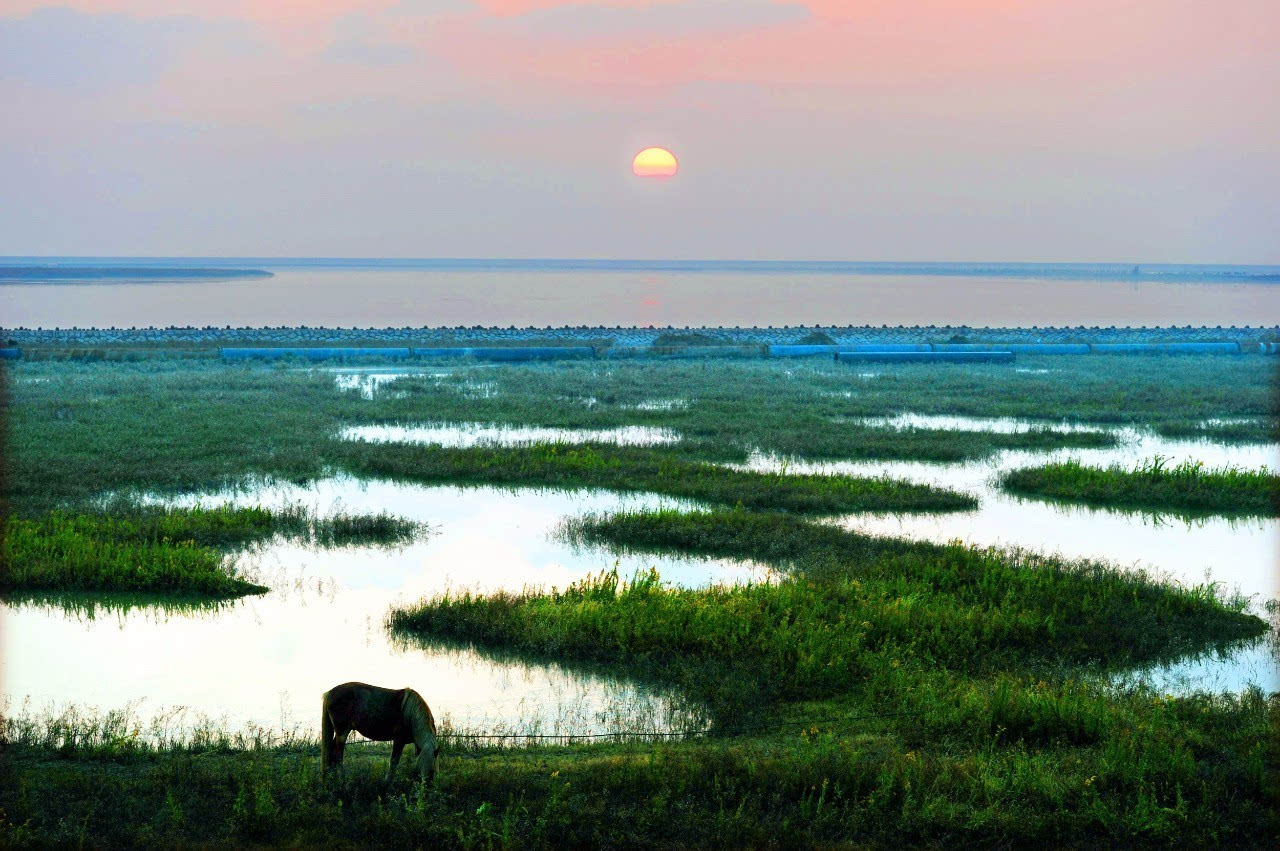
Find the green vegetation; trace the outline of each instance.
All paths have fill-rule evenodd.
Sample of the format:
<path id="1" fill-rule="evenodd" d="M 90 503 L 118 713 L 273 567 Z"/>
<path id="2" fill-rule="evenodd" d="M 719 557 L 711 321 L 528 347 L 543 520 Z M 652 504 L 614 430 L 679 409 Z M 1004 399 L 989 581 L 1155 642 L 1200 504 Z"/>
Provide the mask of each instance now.
<path id="1" fill-rule="evenodd" d="M 148 747 L 123 717 L 38 726 L 7 724 L 0 756 L 7 783 L 0 785 L 0 841 L 6 844 L 412 846 L 475 847 L 548 846 L 673 847 L 1026 845 L 1173 845 L 1272 846 L 1277 830 L 1267 794 L 1274 794 L 1280 705 L 1255 693 L 1167 701 L 1143 695 L 1100 700 L 1082 687 L 1007 680 L 964 694 L 947 715 L 973 718 L 973 731 L 948 733 L 925 718 L 829 722 L 815 706 L 803 726 L 796 715 L 776 717 L 776 729 L 747 737 L 666 743 L 531 748 L 519 751 L 447 748 L 434 790 L 408 783 L 408 773 L 385 785 L 386 747 L 348 747 L 346 776 L 325 781 L 319 774 L 319 747 L 296 741 L 274 747 L 210 737 L 197 746 Z M 1037 722 L 1046 735 L 1020 740 L 1020 731 Z M 1053 732 L 1065 728 L 1085 733 L 1083 743 Z"/>
<path id="2" fill-rule="evenodd" d="M 1204 645 L 1256 638 L 1267 628 L 1262 620 L 1242 613 L 1244 602 L 1222 603 L 1210 588 L 1171 589 L 1140 574 L 1090 562 L 1067 563 L 1031 554 L 867 536 L 782 515 L 743 511 L 689 512 L 656 509 L 574 521 L 566 530 L 581 543 L 606 543 L 625 550 L 672 551 L 708 557 L 755 558 L 798 577 L 767 584 L 693 590 L 666 588 L 652 574 L 624 585 L 613 573 L 555 592 L 446 595 L 391 614 L 391 628 L 498 646 L 532 654 L 627 665 L 635 675 L 675 679 L 685 690 L 710 703 L 718 716 L 739 719 L 771 698 L 798 700 L 856 690 L 905 661 L 970 673 L 1090 665 L 1117 668 L 1172 658 Z M 725 695 L 725 681 L 733 680 L 733 693 Z"/>
<path id="3" fill-rule="evenodd" d="M 579 758 L 567 765 L 557 750 L 534 749 L 527 758 L 570 783 L 552 811 L 608 811 L 604 833 L 569 827 L 555 841 L 613 844 L 677 842 L 747 844 L 777 841 L 770 831 L 785 822 L 794 842 L 1053 844 L 1218 842 L 1265 844 L 1280 828 L 1269 802 L 1278 789 L 1280 696 L 1163 697 L 1141 689 L 1119 694 L 1091 674 L 1171 658 L 1188 651 L 1258 639 L 1267 625 L 1207 588 L 1175 588 L 1115 567 L 955 545 L 946 546 L 871 537 L 785 515 L 735 511 L 684 513 L 658 510 L 586 518 L 565 527 L 571 537 L 620 549 L 759 559 L 787 573 L 776 582 L 731 588 L 677 589 L 650 574 L 626 583 L 609 573 L 560 591 L 443 596 L 391 613 L 391 628 L 474 641 L 481 647 L 549 659 L 604 663 L 644 680 L 677 685 L 709 706 L 721 735 L 706 741 L 568 751 Z M 445 765 L 444 796 L 484 788 L 495 816 L 520 842 L 537 836 L 551 806 L 537 776 L 508 787 L 478 772 L 494 755 Z M 665 823 L 639 803 L 651 800 L 682 801 Z"/>
<path id="4" fill-rule="evenodd" d="M 0 593 L 19 591 L 110 591 L 226 597 L 268 590 L 238 576 L 226 551 L 280 534 L 331 546 L 373 542 L 392 543 L 412 537 L 419 524 L 386 515 L 339 515 L 320 519 L 298 506 L 278 512 L 258 507 L 173 508 L 117 499 L 107 503 L 105 512 L 74 514 L 56 510 L 30 517 L 12 516 L 6 520 L 0 551 Z"/>
<path id="5" fill-rule="evenodd" d="M 1157 425 L 1156 430 L 1162 436 L 1172 439 L 1184 439 L 1205 440 L 1222 443 L 1270 443 L 1280 441 L 1280 432 L 1274 419 L 1250 419 L 1236 422 L 1207 423 L 1199 422 L 1165 422 Z"/>
<path id="6" fill-rule="evenodd" d="M 181 492 L 263 477 L 301 482 L 342 471 L 416 481 L 656 492 L 721 506 L 708 512 L 648 511 L 579 519 L 564 530 L 582 545 L 764 562 L 779 572 L 775 581 L 737 588 L 676 589 L 650 573 L 626 582 L 609 573 L 558 592 L 446 596 L 390 613 L 390 624 L 411 642 L 424 635 L 474 643 L 479 651 L 619 673 L 684 694 L 710 716 L 714 732 L 701 738 L 510 748 L 448 736 L 435 789 L 400 779 L 384 785 L 386 747 L 351 747 L 344 777 L 322 779 L 314 741 L 142 730 L 125 713 L 40 719 L 7 711 L 0 732 L 0 844 L 591 846 L 1211 845 L 1272 847 L 1280 837 L 1280 696 L 1194 694 L 1174 697 L 1106 684 L 1120 670 L 1258 641 L 1267 625 L 1213 587 L 1176 588 L 1134 571 L 1015 552 L 877 538 L 802 519 L 796 513 L 965 508 L 963 494 L 876 479 L 760 474 L 713 466 L 759 451 L 801 458 L 976 459 L 1003 448 L 1111 445 L 1112 435 L 1041 429 L 1015 434 L 878 427 L 859 420 L 907 411 L 1138 425 L 1172 435 L 1255 440 L 1278 416 L 1274 375 L 1249 358 L 1019 358 L 1019 369 L 885 365 L 869 375 L 824 361 L 603 362 L 505 367 L 451 366 L 445 375 L 403 378 L 365 399 L 318 371 L 171 360 L 130 363 L 21 363 L 10 370 L 8 497 L 14 510 L 4 545 L 7 584 L 17 564 L 51 588 L 91 587 L 153 562 L 166 596 L 7 591 L 6 604 L 53 601 L 78 618 L 111 616 L 158 598 L 177 609 L 228 550 L 281 534 L 334 544 L 412 535 L 396 517 L 347 517 L 324 525 L 302 510 L 215 516 L 196 510 L 102 505 L 102 492 Z M 453 449 L 337 441 L 344 425 L 426 421 L 585 427 L 665 426 L 684 436 L 675 446 L 631 448 L 602 445 Z M 1258 427 L 1212 426 L 1209 420 L 1249 417 Z M 198 607 L 232 606 L 224 597 L 195 597 Z"/>
<path id="7" fill-rule="evenodd" d="M 112 518 L 50 512 L 38 521 L 11 517 L 5 524 L 0 574 L 0 592 L 19 590 L 102 590 L 200 594 L 217 597 L 266 592 L 266 588 L 241 579 L 221 553 L 188 537 L 155 537 L 152 530 L 136 523 Z M 181 524 L 168 523 L 166 531 Z"/>
<path id="8" fill-rule="evenodd" d="M 795 360 L 578 363 L 513 369 L 472 369 L 441 378 L 406 377 L 364 406 L 366 418 L 378 421 L 466 420 L 571 427 L 607 427 L 630 424 L 670 427 L 691 439 L 803 457 L 959 459 L 980 457 L 999 448 L 1024 448 L 1022 435 L 984 432 L 963 435 L 931 429 L 901 430 L 857 426 L 856 419 L 908 412 L 979 417 L 1013 417 L 1051 425 L 1059 420 L 1151 427 L 1161 431 L 1195 427 L 1210 437 L 1268 439 L 1264 429 L 1280 416 L 1279 371 L 1267 361 L 1207 355 L 1099 358 L 1027 355 L 1019 357 L 1019 372 L 993 365 L 878 365 L 867 373 L 820 358 Z M 1109 435 L 1054 432 L 1065 446 L 1110 446 Z M 1250 418 L 1260 425 L 1246 431 L 1204 426 L 1207 420 Z M 681 399 L 688 404 L 678 409 L 637 410 L 642 402 Z M 458 396 L 467 399 L 466 414 L 457 412 Z M 474 391 L 481 381 L 487 386 L 484 395 Z M 894 449 L 906 437 L 909 449 Z"/>
<path id="9" fill-rule="evenodd" d="M 1207 513 L 1232 515 L 1280 516 L 1280 477 L 1264 469 L 1248 470 L 1230 466 L 1220 469 L 1205 469 L 1201 462 L 1185 462 L 1176 466 L 1168 466 L 1164 458 L 1157 456 L 1128 471 L 1118 465 L 1103 469 L 1070 461 L 1011 471 L 1002 476 L 1001 485 L 1014 493 L 1116 507 L 1188 513 Z"/>
<path id="10" fill-rule="evenodd" d="M 1248 358 L 1186 356 L 1139 358 L 1022 358 L 1028 373 L 977 364 L 956 366 L 883 365 L 868 377 L 826 360 L 783 361 L 597 362 L 494 367 L 451 365 L 445 375 L 404 377 L 367 399 L 335 387 L 331 372 L 189 360 L 155 360 L 132 363 L 25 362 L 4 367 L 9 393 L 9 486 L 12 509 L 21 512 L 84 503 L 105 491 L 130 489 L 166 492 L 220 487 L 254 475 L 289 481 L 314 479 L 341 465 L 345 449 L 333 436 L 344 426 L 363 423 L 458 421 L 592 428 L 638 425 L 673 428 L 685 438 L 681 444 L 644 450 L 653 460 L 671 456 L 742 462 L 750 450 L 804 458 L 965 460 L 1003 449 L 1112 445 L 1112 434 L 1039 429 L 1014 434 L 871 426 L 858 418 L 892 415 L 903 411 L 1144 425 L 1181 436 L 1193 433 L 1224 440 L 1263 440 L 1278 414 L 1275 372 Z M 1207 419 L 1250 417 L 1254 426 L 1205 426 Z"/>
<path id="11" fill-rule="evenodd" d="M 967 510 L 978 506 L 975 498 L 939 487 L 907 483 L 885 478 L 863 478 L 850 476 L 777 474 L 734 470 L 651 450 L 607 445 L 540 444 L 523 447 L 478 447 L 470 449 L 449 449 L 423 445 L 350 442 L 334 452 L 346 468 L 360 474 L 425 482 L 458 482 L 567 488 L 594 487 L 619 491 L 650 492 L 726 505 L 808 512 Z"/>
<path id="12" fill-rule="evenodd" d="M 656 348 L 698 346 L 751 346 L 751 344 L 697 332 L 680 333 L 676 332 L 669 332 L 658 335 L 654 340 L 651 345 Z M 763 347 L 756 345 L 757 351 L 763 351 Z"/>

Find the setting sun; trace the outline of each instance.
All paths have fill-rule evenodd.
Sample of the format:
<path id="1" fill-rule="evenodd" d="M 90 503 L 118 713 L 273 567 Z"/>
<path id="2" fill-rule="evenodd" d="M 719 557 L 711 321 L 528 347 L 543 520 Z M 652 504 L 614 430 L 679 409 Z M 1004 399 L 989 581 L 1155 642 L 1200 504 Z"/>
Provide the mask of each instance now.
<path id="1" fill-rule="evenodd" d="M 669 150 L 659 147 L 649 147 L 636 154 L 633 160 L 632 168 L 635 175 L 642 177 L 670 177 L 676 175 L 678 168 L 677 158 Z"/>

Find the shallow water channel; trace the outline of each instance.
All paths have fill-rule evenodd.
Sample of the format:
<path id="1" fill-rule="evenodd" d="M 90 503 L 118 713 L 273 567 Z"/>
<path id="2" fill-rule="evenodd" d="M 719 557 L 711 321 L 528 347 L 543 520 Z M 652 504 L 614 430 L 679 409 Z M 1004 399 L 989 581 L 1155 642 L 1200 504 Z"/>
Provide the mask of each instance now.
<path id="1" fill-rule="evenodd" d="M 1228 446 L 1204 441 L 1169 440 L 1137 428 L 1114 429 L 1122 444 L 1109 449 L 1068 449 L 1050 452 L 1004 451 L 984 460 L 961 463 L 894 462 L 804 462 L 757 454 L 741 467 L 757 470 L 882 476 L 934 484 L 973 494 L 981 503 L 975 511 L 936 514 L 852 515 L 835 520 L 844 527 L 869 533 L 945 542 L 956 539 L 980 545 L 997 545 L 1113 562 L 1123 567 L 1145 570 L 1188 586 L 1216 581 L 1224 591 L 1251 597 L 1251 610 L 1266 619 L 1265 602 L 1280 597 L 1280 520 L 1273 518 L 1192 517 L 1100 508 L 1014 496 L 999 489 L 997 479 L 1003 471 L 1070 459 L 1103 467 L 1118 464 L 1131 469 L 1139 462 L 1160 454 L 1173 466 L 1185 460 L 1202 461 L 1208 468 L 1231 465 L 1280 471 L 1280 448 L 1269 445 Z M 1280 676 L 1273 639 L 1268 637 L 1221 656 L 1190 659 L 1124 675 L 1117 682 L 1145 682 L 1166 692 L 1239 690 L 1252 683 L 1268 691 L 1280 691 Z M 869 424 L 962 430 L 1018 431 L 1046 425 L 1016 420 L 913 415 L 864 421 Z M 1056 429 L 1106 430 L 1099 426 L 1053 423 Z"/>
<path id="2" fill-rule="evenodd" d="M 656 496 L 401 484 L 339 477 L 304 486 L 259 485 L 183 499 L 182 503 L 282 506 L 302 502 L 323 514 L 388 512 L 426 523 L 430 531 L 405 546 L 329 548 L 275 541 L 238 556 L 238 564 L 272 591 L 214 606 L 114 605 L 87 596 L 79 607 L 43 598 L 0 602 L 0 629 L 7 647 L 0 678 L 11 711 L 28 699 L 32 710 L 69 704 L 115 710 L 130 704 L 142 724 L 186 706 L 180 725 L 208 719 L 233 731 L 256 725 L 270 732 L 312 731 L 320 693 L 352 678 L 390 686 L 413 685 L 425 694 L 439 718 L 468 731 L 575 734 L 698 727 L 702 719 L 677 696 L 571 667 L 523 662 L 459 646 L 397 639 L 382 626 L 390 607 L 452 589 L 507 590 L 560 585 L 616 565 L 623 576 L 655 565 L 666 580 L 685 586 L 770 579 L 766 567 L 733 561 L 614 555 L 600 550 L 577 550 L 555 534 L 563 519 L 591 512 L 688 504 Z M 1105 560 L 1191 585 L 1211 580 L 1251 598 L 1254 612 L 1279 595 L 1280 520 L 1195 518 L 1091 508 L 1012 496 L 1001 491 L 995 482 L 1001 471 L 1071 457 L 1090 464 L 1131 466 L 1152 456 L 1280 470 L 1277 448 L 1166 440 L 1136 429 L 1118 429 L 1120 447 L 1039 452 L 1005 451 L 983 461 L 949 464 L 914 462 L 806 462 L 754 455 L 742 468 L 888 476 L 971 492 L 981 501 L 975 511 L 939 514 L 853 515 L 828 520 L 864 532 L 942 541 L 955 539 Z M 1238 690 L 1250 684 L 1280 691 L 1273 636 L 1224 654 L 1123 674 L 1116 683 L 1144 682 L 1165 691 Z M 455 446 L 560 441 L 664 442 L 676 436 L 661 430 L 574 430 L 495 427 L 474 423 L 349 430 L 348 438 L 415 440 Z M 1012 431 L 1035 426 L 1021 421 L 911 415 L 874 421 L 883 425 Z"/>
<path id="3" fill-rule="evenodd" d="M 571 668 L 497 658 L 469 648 L 410 641 L 391 636 L 382 624 L 391 606 L 452 589 L 520 590 L 527 586 L 557 587 L 616 565 L 624 577 L 655 565 L 665 580 L 687 586 L 768 579 L 768 569 L 739 562 L 658 557 L 617 557 L 599 550 L 578 550 L 557 538 L 556 528 L 567 516 L 680 503 L 655 497 L 401 484 L 342 477 L 305 486 L 261 486 L 182 499 L 181 503 L 279 506 L 301 502 L 323 513 L 389 512 L 429 524 L 429 532 L 406 546 L 326 548 L 275 541 L 240 556 L 236 562 L 272 591 L 207 609 L 141 605 L 121 610 L 99 606 L 95 617 L 45 601 L 6 601 L 0 605 L 0 623 L 7 648 L 0 680 L 13 711 L 29 698 L 31 712 L 72 703 L 113 711 L 136 701 L 135 714 L 144 725 L 180 706 L 190 710 L 178 723 L 193 725 L 203 716 L 232 731 L 257 725 L 272 732 L 313 732 L 321 693 L 335 684 L 354 679 L 392 687 L 411 685 L 423 693 L 439 719 L 466 730 L 553 734 L 684 728 L 702 721 L 674 695 Z"/>

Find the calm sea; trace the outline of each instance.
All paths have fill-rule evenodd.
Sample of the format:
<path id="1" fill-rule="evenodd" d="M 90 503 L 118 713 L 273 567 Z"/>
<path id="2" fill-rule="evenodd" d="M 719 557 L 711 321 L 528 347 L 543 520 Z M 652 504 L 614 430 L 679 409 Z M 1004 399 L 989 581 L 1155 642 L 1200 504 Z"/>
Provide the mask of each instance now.
<path id="1" fill-rule="evenodd" d="M 941 325 L 1258 325 L 1280 323 L 1280 266 L 1212 266 L 1196 265 L 513 260 L 434 260 L 270 258 L 62 258 L 0 257 L 0 327 L 223 325 L 397 326 L 730 325 L 932 324 Z M 234 270 L 259 270 L 270 275 L 240 276 Z"/>

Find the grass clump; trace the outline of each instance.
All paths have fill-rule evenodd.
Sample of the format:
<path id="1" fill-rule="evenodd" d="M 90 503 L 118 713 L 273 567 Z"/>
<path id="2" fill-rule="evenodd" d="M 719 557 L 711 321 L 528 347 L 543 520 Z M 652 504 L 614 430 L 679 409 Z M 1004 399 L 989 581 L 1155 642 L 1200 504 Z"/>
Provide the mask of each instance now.
<path id="1" fill-rule="evenodd" d="M 312 520 L 308 529 L 310 541 L 320 546 L 352 546 L 374 544 L 391 544 L 411 540 L 422 528 L 421 524 L 383 511 L 376 514 L 353 514 L 341 513 L 325 517 L 317 517 Z"/>
<path id="2" fill-rule="evenodd" d="M 1221 443 L 1246 443 L 1261 444 L 1277 442 L 1280 438 L 1280 432 L 1274 419 L 1249 419 L 1235 422 L 1208 422 L 1178 421 L 1157 424 L 1154 429 L 1162 436 L 1175 439 L 1185 439 L 1206 440 Z"/>
<path id="3" fill-rule="evenodd" d="M 1207 470 L 1202 462 L 1185 462 L 1171 467 L 1161 455 L 1140 463 L 1133 471 L 1116 465 L 1106 468 L 1087 466 L 1075 460 L 1010 471 L 1001 477 L 1001 486 L 1014 493 L 1116 507 L 1187 513 L 1235 515 L 1280 516 L 1280 477 L 1266 469 L 1248 470 L 1233 466 Z"/>
<path id="4" fill-rule="evenodd" d="M 570 538 L 632 552 L 673 552 L 703 557 L 753 559 L 790 573 L 798 581 L 814 583 L 815 593 L 841 595 L 841 608 L 874 610 L 877 633 L 932 663 L 967 670 L 1007 669 L 1047 661 L 1122 667 L 1172 657 L 1209 642 L 1258 637 L 1267 627 L 1260 619 L 1243 613 L 1244 601 L 1218 601 L 1213 588 L 1171 588 L 1144 574 L 1090 561 L 1070 561 L 1019 551 L 871 536 L 789 516 L 742 511 L 690 512 L 648 510 L 582 518 L 566 524 Z M 755 593 L 774 594 L 783 584 L 764 586 Z"/>
<path id="5" fill-rule="evenodd" d="M 40 510 L 90 501 L 105 490 L 173 492 L 220 488 L 255 475 L 296 482 L 315 479 L 341 466 L 346 450 L 333 436 L 346 426 L 363 423 L 465 421 L 572 428 L 665 427 L 682 434 L 686 452 L 721 461 L 742 461 L 750 450 L 803 458 L 958 460 L 980 458 L 1002 449 L 1112 445 L 1113 435 L 1045 430 L 1012 434 L 876 427 L 857 420 L 915 412 L 1191 428 L 1212 419 L 1249 417 L 1261 424 L 1244 436 L 1226 430 L 1207 434 L 1214 439 L 1258 438 L 1276 418 L 1275 371 L 1251 358 L 1187 356 L 1142 358 L 1025 358 L 1029 373 L 978 364 L 946 366 L 886 365 L 866 379 L 829 361 L 594 362 L 490 367 L 452 365 L 449 376 L 405 376 L 371 400 L 337 389 L 332 374 L 314 370 L 163 359 L 139 362 L 23 362 L 7 366 L 9 498 L 14 511 Z M 681 405 L 643 407 L 655 399 L 680 400 Z"/>
<path id="6" fill-rule="evenodd" d="M 125 519 L 54 512 L 37 519 L 8 518 L 5 524 L 0 567 L 0 592 L 35 590 L 117 591 L 192 594 L 220 597 L 266 592 L 267 588 L 242 579 L 223 553 L 188 536 L 183 536 L 176 511 L 163 522 L 149 526 Z M 220 534 L 218 527 L 195 520 L 195 534 Z"/>
<path id="7" fill-rule="evenodd" d="M 350 442 L 343 445 L 340 457 L 344 467 L 359 474 L 423 482 L 453 482 L 569 488 L 593 487 L 626 492 L 648 492 L 730 506 L 738 505 L 758 509 L 824 513 L 864 511 L 937 511 L 973 509 L 978 505 L 975 497 L 939 487 L 880 478 L 828 475 L 773 474 L 730 469 L 684 457 L 681 453 L 601 444 L 539 444 L 527 446 L 455 449 L 415 445 Z"/>
<path id="8" fill-rule="evenodd" d="M 532 749 L 528 760 L 569 778 L 562 807 L 597 807 L 609 816 L 603 832 L 558 834 L 600 844 L 771 842 L 783 821 L 799 843 L 909 844 L 1152 843 L 1231 837 L 1240 844 L 1264 844 L 1278 826 L 1268 804 L 1280 755 L 1272 739 L 1280 705 L 1258 693 L 1170 698 L 1138 689 L 1119 693 L 1083 671 L 1162 660 L 1218 642 L 1256 638 L 1267 626 L 1209 588 L 1179 588 L 1102 565 L 975 548 L 875 538 L 783 515 L 738 511 L 707 512 L 641 511 L 577 520 L 566 529 L 570 537 L 624 549 L 760 559 L 788 573 L 777 581 L 737 587 L 673 588 L 650 572 L 624 582 L 612 571 L 552 592 L 445 595 L 391 612 L 390 628 L 473 641 L 482 648 L 614 667 L 640 679 L 676 684 L 709 708 L 719 733 L 708 740 L 649 745 L 630 758 L 617 749 L 575 749 L 577 764 L 560 763 L 555 751 Z M 534 831 L 537 820 L 520 821 L 521 806 L 546 813 L 538 780 L 530 775 L 512 787 L 478 771 L 494 756 L 480 750 L 442 770 L 450 796 L 484 788 L 517 831 Z M 650 818 L 640 801 L 663 800 L 666 819 Z M 497 772 L 518 774 L 521 766 L 503 763 Z"/>
<path id="9" fill-rule="evenodd" d="M 751 737 L 618 746 L 445 750 L 435 788 L 428 789 L 401 778 L 383 784 L 387 747 L 348 747 L 344 777 L 321 777 L 318 747 L 306 741 L 227 748 L 223 741 L 150 747 L 134 736 L 126 718 L 103 726 L 86 717 L 49 744 L 43 727 L 6 730 L 0 755 L 8 782 L 0 786 L 0 840 L 6 844 L 388 846 L 405 847 L 591 847 L 962 846 L 1222 845 L 1268 848 L 1276 832 L 1267 797 L 1278 748 L 1269 721 L 1280 717 L 1280 705 L 1255 693 L 1167 702 L 1128 700 L 1104 744 L 1031 746 L 993 736 L 920 745 L 914 720 L 865 720 L 854 725 L 821 721 Z M 1056 697 L 1030 688 L 1005 695 L 1010 709 Z"/>
<path id="10" fill-rule="evenodd" d="M 268 590 L 237 575 L 228 551 L 278 536 L 328 546 L 398 542 L 416 535 L 420 524 L 387 514 L 317 517 L 300 505 L 273 511 L 262 507 L 175 508 L 118 498 L 103 504 L 101 513 L 72 513 L 59 510 L 27 516 L 11 516 L 5 521 L 0 570 L 0 592 L 33 591 L 103 591 L 172 595 L 188 594 L 225 597 Z"/>

